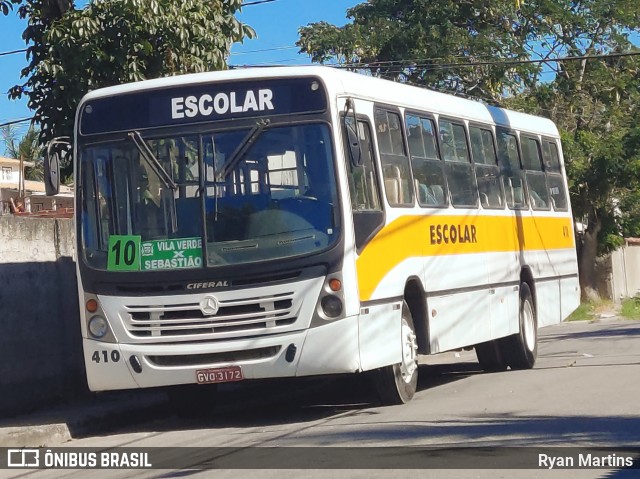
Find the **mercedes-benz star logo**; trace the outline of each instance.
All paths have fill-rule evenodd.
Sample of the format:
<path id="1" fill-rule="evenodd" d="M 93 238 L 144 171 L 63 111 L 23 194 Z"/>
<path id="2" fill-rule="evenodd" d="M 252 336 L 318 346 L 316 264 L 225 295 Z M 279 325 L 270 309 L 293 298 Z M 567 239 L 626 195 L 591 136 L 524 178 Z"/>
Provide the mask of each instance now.
<path id="1" fill-rule="evenodd" d="M 199 305 L 202 312 L 205 316 L 210 316 L 214 315 L 218 312 L 219 308 L 219 303 L 217 299 L 213 296 L 206 296 L 200 301 Z"/>

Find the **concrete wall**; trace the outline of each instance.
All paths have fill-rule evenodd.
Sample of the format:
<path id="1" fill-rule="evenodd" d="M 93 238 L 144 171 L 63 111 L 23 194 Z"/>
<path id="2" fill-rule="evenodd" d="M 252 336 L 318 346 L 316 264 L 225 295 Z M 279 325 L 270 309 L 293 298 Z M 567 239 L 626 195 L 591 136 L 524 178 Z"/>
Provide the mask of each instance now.
<path id="1" fill-rule="evenodd" d="M 612 299 L 616 301 L 626 298 L 640 295 L 640 244 L 634 244 L 627 242 L 627 244 L 612 253 L 611 258 L 611 274 L 610 279 L 612 295 Z"/>
<path id="2" fill-rule="evenodd" d="M 73 220 L 5 216 L 0 218 L 0 418 L 38 408 L 57 400 L 69 399 L 87 391 L 83 369 L 77 287 L 76 283 Z"/>

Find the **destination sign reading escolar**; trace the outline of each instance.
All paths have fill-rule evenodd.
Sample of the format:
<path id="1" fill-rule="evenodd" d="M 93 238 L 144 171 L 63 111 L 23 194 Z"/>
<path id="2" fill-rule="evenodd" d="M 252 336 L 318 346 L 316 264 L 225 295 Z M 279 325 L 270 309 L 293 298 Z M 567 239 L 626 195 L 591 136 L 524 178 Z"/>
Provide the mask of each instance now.
<path id="1" fill-rule="evenodd" d="M 257 81 L 212 82 L 148 90 L 134 91 L 120 95 L 93 99 L 85 102 L 80 113 L 80 134 L 85 135 L 122 131 L 130 131 L 156 127 L 262 116 L 286 115 L 324 112 L 327 106 L 326 93 L 319 80 L 312 78 L 264 79 Z"/>
<path id="2" fill-rule="evenodd" d="M 239 96 L 237 92 L 211 94 L 204 94 L 198 97 L 192 96 L 171 98 L 172 114 L 172 119 L 178 119 L 187 117 L 192 118 L 198 116 L 224 115 L 229 112 L 238 113 L 274 110 L 273 99 L 273 92 L 269 89 L 261 89 L 256 91 L 249 90 Z"/>

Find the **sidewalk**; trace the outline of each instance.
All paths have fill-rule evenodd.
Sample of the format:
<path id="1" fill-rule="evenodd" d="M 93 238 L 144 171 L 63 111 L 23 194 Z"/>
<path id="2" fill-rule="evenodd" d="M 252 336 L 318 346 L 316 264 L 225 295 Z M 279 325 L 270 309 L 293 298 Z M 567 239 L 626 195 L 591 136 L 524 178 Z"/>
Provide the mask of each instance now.
<path id="1" fill-rule="evenodd" d="M 94 434 L 108 428 L 113 428 L 119 424 L 126 425 L 129 417 L 139 419 L 141 415 L 148 415 L 166 404 L 166 393 L 160 390 L 139 390 L 134 393 L 126 392 L 100 393 L 74 402 L 63 404 L 22 416 L 0 419 L 0 447 L 42 447 L 59 445 L 73 438 L 88 434 Z"/>

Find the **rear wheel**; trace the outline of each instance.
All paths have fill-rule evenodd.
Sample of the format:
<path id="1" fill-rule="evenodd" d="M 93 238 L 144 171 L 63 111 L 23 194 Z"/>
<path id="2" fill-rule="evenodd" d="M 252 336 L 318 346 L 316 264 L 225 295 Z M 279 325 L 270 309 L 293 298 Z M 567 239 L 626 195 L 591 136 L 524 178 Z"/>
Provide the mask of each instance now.
<path id="1" fill-rule="evenodd" d="M 522 283 L 520 290 L 519 333 L 500 340 L 500 349 L 505 362 L 513 369 L 530 369 L 534 366 L 537 356 L 537 318 L 534 307 L 530 289 L 528 283 Z"/>
<path id="2" fill-rule="evenodd" d="M 402 358 L 401 363 L 381 368 L 373 372 L 373 381 L 381 403 L 385 405 L 394 405 L 407 403 L 412 399 L 417 389 L 418 373 L 418 366 L 417 359 L 418 351 L 417 338 L 413 321 L 408 305 L 404 302 L 402 310 L 401 326 Z"/>

